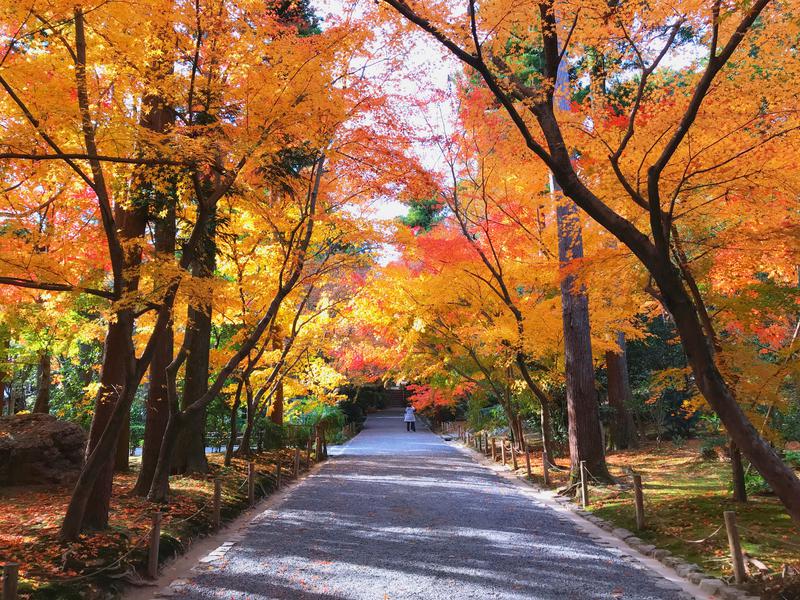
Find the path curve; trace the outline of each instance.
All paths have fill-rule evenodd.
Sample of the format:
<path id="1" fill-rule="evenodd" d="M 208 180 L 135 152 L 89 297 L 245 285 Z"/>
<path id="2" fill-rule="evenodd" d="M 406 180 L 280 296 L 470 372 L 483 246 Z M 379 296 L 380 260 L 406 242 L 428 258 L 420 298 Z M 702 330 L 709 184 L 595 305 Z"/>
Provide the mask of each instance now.
<path id="1" fill-rule="evenodd" d="M 370 416 L 363 431 L 346 445 L 335 450 L 335 456 L 291 490 L 278 505 L 259 514 L 241 539 L 209 571 L 197 573 L 174 593 L 179 598 L 242 600 L 288 599 L 313 600 L 464 599 L 594 599 L 680 600 L 692 597 L 624 553 L 599 543 L 527 492 L 524 485 L 503 477 L 428 431 L 406 432 L 399 410 L 389 410 Z"/>

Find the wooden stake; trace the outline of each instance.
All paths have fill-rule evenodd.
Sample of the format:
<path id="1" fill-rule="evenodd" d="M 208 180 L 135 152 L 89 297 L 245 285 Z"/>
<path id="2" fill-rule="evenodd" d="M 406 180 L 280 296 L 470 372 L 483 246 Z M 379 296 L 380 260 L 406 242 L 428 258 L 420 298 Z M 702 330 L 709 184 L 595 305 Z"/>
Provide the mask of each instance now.
<path id="1" fill-rule="evenodd" d="M 515 472 L 518 468 L 518 465 L 516 448 L 514 444 L 511 444 L 510 447 L 512 462 L 513 469 Z"/>
<path id="2" fill-rule="evenodd" d="M 159 551 L 161 527 L 161 514 L 159 510 L 152 513 L 152 521 L 149 541 L 148 556 L 148 576 L 152 579 L 156 579 L 158 575 Z"/>
<path id="3" fill-rule="evenodd" d="M 494 437 L 492 437 L 491 440 L 491 458 L 493 462 L 496 462 L 496 441 Z"/>
<path id="4" fill-rule="evenodd" d="M 500 448 L 501 446 L 501 459 L 503 466 L 505 466 L 507 462 L 506 455 L 505 443 L 505 439 L 501 439 Z"/>
<path id="5" fill-rule="evenodd" d="M 744 562 L 736 519 L 736 513 L 733 511 L 724 511 L 724 519 L 728 537 L 730 551 L 733 565 L 734 577 L 737 584 L 743 583 L 746 577 Z"/>
<path id="6" fill-rule="evenodd" d="M 588 483 L 585 476 L 585 461 L 580 461 L 579 465 L 580 473 L 580 482 L 581 500 L 581 504 L 584 509 L 588 506 L 589 502 L 588 497 Z"/>
<path id="7" fill-rule="evenodd" d="M 214 528 L 217 529 L 221 526 L 221 480 L 218 478 L 214 478 L 214 490 L 212 514 L 212 520 Z"/>
<path id="8" fill-rule="evenodd" d="M 530 458 L 530 449 L 526 444 L 525 449 L 525 453 L 526 473 L 528 478 L 532 477 L 531 463 Z"/>
<path id="9" fill-rule="evenodd" d="M 307 471 L 310 467 L 310 463 L 312 447 L 312 439 L 309 437 L 307 444 L 306 452 L 305 465 Z"/>
<path id="10" fill-rule="evenodd" d="M 298 446 L 295 449 L 294 455 L 293 474 L 296 479 L 299 476 L 300 460 L 300 450 Z"/>
<path id="11" fill-rule="evenodd" d="M 633 474 L 634 497 L 635 503 L 635 509 L 636 525 L 638 530 L 643 530 L 645 527 L 645 522 L 644 503 L 643 496 L 642 479 L 640 474 Z"/>
<path id="12" fill-rule="evenodd" d="M 543 450 L 542 456 L 543 472 L 543 481 L 544 485 L 549 487 L 551 483 L 550 479 L 549 468 L 549 459 L 547 451 Z"/>
<path id="13" fill-rule="evenodd" d="M 490 451 L 489 448 L 489 437 L 488 433 L 484 433 L 484 451 L 486 456 L 488 456 Z"/>
<path id="14" fill-rule="evenodd" d="M 255 469 L 254 462 L 250 461 L 248 464 L 248 500 L 251 507 L 255 505 Z"/>
<path id="15" fill-rule="evenodd" d="M 275 469 L 276 489 L 280 489 L 281 485 L 281 459 L 279 455 L 276 460 Z"/>
<path id="16" fill-rule="evenodd" d="M 3 600 L 17 600 L 18 578 L 19 563 L 6 563 L 3 567 L 3 571 L 2 596 Z"/>

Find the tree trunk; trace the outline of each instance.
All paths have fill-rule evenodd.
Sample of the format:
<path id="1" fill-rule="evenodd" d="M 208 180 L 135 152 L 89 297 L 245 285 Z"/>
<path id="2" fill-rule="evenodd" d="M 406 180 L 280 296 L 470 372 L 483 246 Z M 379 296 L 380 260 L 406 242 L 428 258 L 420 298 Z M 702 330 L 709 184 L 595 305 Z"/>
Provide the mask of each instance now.
<path id="1" fill-rule="evenodd" d="M 737 502 L 747 502 L 747 493 L 745 481 L 745 474 L 741 452 L 732 439 L 729 444 L 729 448 L 731 459 L 733 490 L 733 499 Z"/>
<path id="2" fill-rule="evenodd" d="M 621 450 L 636 446 L 635 427 L 628 405 L 632 398 L 630 387 L 627 364 L 626 343 L 624 334 L 620 332 L 617 336 L 617 341 L 619 352 L 607 351 L 605 357 L 606 361 L 608 384 L 608 402 L 613 411 L 613 420 L 611 424 L 611 436 L 614 449 Z"/>
<path id="3" fill-rule="evenodd" d="M 256 402 L 247 374 L 244 381 L 244 385 L 246 397 L 246 413 L 245 426 L 242 435 L 242 440 L 235 454 L 240 457 L 248 457 L 252 455 L 251 448 L 253 429 L 255 420 Z"/>
<path id="4" fill-rule="evenodd" d="M 125 387 L 126 361 L 133 359 L 130 355 L 132 329 L 132 319 L 122 320 L 118 319 L 109 325 L 104 345 L 103 361 L 100 379 L 100 386 L 95 405 L 95 409 L 90 430 L 86 454 L 87 458 L 95 451 L 102 436 L 107 427 L 121 392 Z M 98 457 L 97 476 L 86 503 L 83 526 L 94 529 L 103 529 L 107 527 L 114 466 L 114 452 L 117 446 L 116 439 L 107 457 Z M 128 414 L 125 420 L 130 419 Z"/>
<path id="5" fill-rule="evenodd" d="M 51 363 L 52 355 L 47 351 L 40 352 L 37 370 L 37 393 L 32 413 L 40 413 L 49 414 L 50 410 L 51 367 Z"/>
<path id="6" fill-rule="evenodd" d="M 114 454 L 124 422 L 129 418 L 129 412 L 138 384 L 135 380 L 135 360 L 131 335 L 134 319 L 130 311 L 120 311 L 117 315 L 117 320 L 111 324 L 105 342 L 103 368 L 90 435 L 86 461 L 74 488 L 61 528 L 60 535 L 63 540 L 75 540 L 83 529 L 103 529 L 107 527 L 113 477 Z M 123 382 L 119 387 L 114 387 L 114 378 Z"/>
<path id="7" fill-rule="evenodd" d="M 140 471 L 133 492 L 139 496 L 146 497 L 151 487 L 169 417 L 167 368 L 173 360 L 174 333 L 171 323 L 163 333 L 163 338 L 153 354 L 149 370 L 149 384 L 146 402 L 145 428 Z M 175 205 L 167 201 L 166 214 L 155 222 L 154 247 L 158 254 L 174 257 L 176 233 Z"/>
<path id="8" fill-rule="evenodd" d="M 176 412 L 172 412 L 169 416 L 162 443 L 160 448 L 158 461 L 153 475 L 151 487 L 146 498 L 152 502 L 164 503 L 168 502 L 169 496 L 169 484 L 170 468 L 176 445 L 180 436 L 181 429 L 185 426 L 181 419 L 181 415 Z"/>
<path id="9" fill-rule="evenodd" d="M 568 201 L 559 201 L 557 211 L 559 261 L 562 272 L 561 283 L 562 317 L 564 336 L 565 368 L 567 395 L 568 429 L 572 477 L 577 478 L 581 461 L 585 461 L 585 465 L 590 474 L 597 479 L 608 481 L 612 479 L 606 466 L 601 432 L 592 358 L 588 304 L 588 296 L 576 283 L 576 276 L 566 271 L 572 261 L 583 257 L 581 225 L 576 205 Z"/>
<path id="10" fill-rule="evenodd" d="M 233 405 L 231 406 L 230 415 L 230 433 L 226 448 L 224 459 L 224 466 L 230 466 L 234 452 L 237 435 L 238 421 L 238 413 L 241 401 L 241 394 L 243 386 L 242 380 L 240 380 L 238 384 Z"/>
<path id="11" fill-rule="evenodd" d="M 180 409 L 184 410 L 208 391 L 209 361 L 212 327 L 212 306 L 210 297 L 194 305 L 189 305 L 187 321 L 193 329 L 191 344 L 186 361 L 184 386 Z M 172 467 L 174 473 L 185 474 L 194 473 L 203 474 L 208 472 L 208 466 L 205 449 L 205 436 L 206 412 L 205 408 L 186 417 L 180 432 Z M 204 240 L 203 249 L 198 259 L 194 262 L 192 270 L 195 277 L 205 279 L 213 276 L 216 260 L 215 229 L 212 219 Z"/>
<path id="12" fill-rule="evenodd" d="M 672 315 L 680 334 L 681 340 L 698 387 L 712 409 L 716 412 L 732 439 L 777 495 L 795 522 L 800 526 L 800 480 L 758 433 L 749 421 L 720 373 L 714 360 L 713 350 L 709 345 L 696 310 L 675 269 L 668 259 L 653 261 L 648 265 L 663 295 L 668 309 Z"/>
<path id="13" fill-rule="evenodd" d="M 242 440 L 236 452 L 236 456 L 243 457 L 249 457 L 252 453 L 251 444 L 252 446 L 252 437 L 254 422 L 254 412 L 251 408 L 249 402 L 248 404 L 245 426 L 242 435 Z"/>
<path id="14" fill-rule="evenodd" d="M 284 401 L 284 389 L 282 379 L 276 385 L 269 412 L 269 418 L 271 422 L 279 425 L 283 425 Z"/>
<path id="15" fill-rule="evenodd" d="M 541 405 L 541 418 L 540 422 L 542 431 L 542 443 L 543 449 L 551 458 L 555 459 L 556 456 L 554 443 L 552 437 L 552 416 L 550 410 L 549 404 L 543 402 Z"/>
<path id="16" fill-rule="evenodd" d="M 0 340 L 0 415 L 10 414 L 10 409 L 12 401 L 11 386 L 11 371 L 8 362 L 8 349 L 10 345 L 10 339 L 4 334 Z M 8 397 L 8 404 L 6 404 L 6 392 L 7 388 L 9 392 Z M 7 334 L 0 325 L 0 333 Z"/>

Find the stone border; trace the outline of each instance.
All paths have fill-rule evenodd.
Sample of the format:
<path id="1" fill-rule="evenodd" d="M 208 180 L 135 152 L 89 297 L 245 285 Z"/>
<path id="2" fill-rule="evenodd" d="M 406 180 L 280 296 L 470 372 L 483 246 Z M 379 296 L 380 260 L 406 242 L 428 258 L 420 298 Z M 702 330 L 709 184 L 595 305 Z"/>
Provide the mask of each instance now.
<path id="1" fill-rule="evenodd" d="M 523 476 L 519 476 L 514 470 L 496 462 L 491 462 L 484 454 L 465 444 L 456 437 L 439 434 L 445 442 L 457 443 L 459 447 L 469 452 L 470 457 L 479 456 L 481 461 L 503 473 L 509 475 L 533 488 L 540 494 L 549 496 L 549 499 L 583 520 L 587 521 L 618 539 L 634 551 L 646 557 L 653 559 L 674 572 L 678 577 L 695 586 L 710 597 L 726 600 L 760 600 L 758 596 L 752 596 L 746 591 L 704 573 L 699 566 L 674 555 L 669 551 L 647 543 L 628 530 L 617 526 L 577 506 L 567 498 L 556 494 L 552 489 L 542 488 L 538 483 Z"/>

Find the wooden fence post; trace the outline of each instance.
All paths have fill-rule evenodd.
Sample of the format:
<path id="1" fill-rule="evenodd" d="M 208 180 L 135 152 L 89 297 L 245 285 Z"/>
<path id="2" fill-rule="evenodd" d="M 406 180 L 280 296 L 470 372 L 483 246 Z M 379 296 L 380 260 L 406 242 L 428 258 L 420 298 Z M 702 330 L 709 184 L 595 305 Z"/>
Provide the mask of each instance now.
<path id="1" fill-rule="evenodd" d="M 484 433 L 484 452 L 486 456 L 488 456 L 490 451 L 489 448 L 489 437 L 488 433 Z"/>
<path id="2" fill-rule="evenodd" d="M 296 479 L 299 475 L 300 461 L 300 450 L 297 446 L 294 451 L 293 475 Z"/>
<path id="3" fill-rule="evenodd" d="M 280 489 L 281 485 L 281 458 L 279 455 L 276 460 L 275 469 L 276 489 Z"/>
<path id="4" fill-rule="evenodd" d="M 642 483 L 642 478 L 640 474 L 633 474 L 634 497 L 635 505 L 635 509 L 636 525 L 638 530 L 643 530 L 645 527 L 645 520 L 644 505 Z"/>
<path id="5" fill-rule="evenodd" d="M 313 443 L 311 437 L 307 440 L 306 452 L 305 463 L 305 467 L 307 471 L 310 467 L 310 463 L 312 448 Z"/>
<path id="6" fill-rule="evenodd" d="M 530 448 L 526 443 L 525 448 L 525 453 L 526 473 L 528 478 L 532 477 L 531 463 L 530 458 Z"/>
<path id="7" fill-rule="evenodd" d="M 156 511 L 152 513 L 152 521 L 149 539 L 148 558 L 148 576 L 152 579 L 156 579 L 158 575 L 159 551 L 161 527 L 161 511 Z"/>
<path id="8" fill-rule="evenodd" d="M 491 440 L 491 458 L 493 462 L 496 462 L 496 441 L 494 437 L 492 437 Z"/>
<path id="9" fill-rule="evenodd" d="M 3 565 L 3 569 L 2 596 L 3 600 L 17 600 L 18 576 L 19 564 L 17 563 L 10 562 Z"/>
<path id="10" fill-rule="evenodd" d="M 549 457 L 547 451 L 543 450 L 542 456 L 543 472 L 543 481 L 544 485 L 549 487 L 551 483 L 550 481 L 549 464 Z"/>
<path id="11" fill-rule="evenodd" d="M 501 438 L 500 444 L 501 452 L 501 457 L 502 465 L 505 466 L 507 462 L 506 455 L 505 442 L 505 438 Z"/>
<path id="12" fill-rule="evenodd" d="M 248 464 L 248 481 L 247 485 L 248 491 L 248 500 L 251 507 L 255 505 L 255 469 L 254 462 L 250 461 Z"/>
<path id="13" fill-rule="evenodd" d="M 217 529 L 221 526 L 221 481 L 218 477 L 214 479 L 214 488 L 212 516 L 212 520 L 214 528 Z"/>
<path id="14" fill-rule="evenodd" d="M 580 461 L 579 465 L 580 473 L 580 482 L 581 504 L 584 509 L 588 506 L 589 502 L 588 497 L 588 483 L 585 476 L 586 469 L 585 468 L 585 461 Z"/>
<path id="15" fill-rule="evenodd" d="M 744 582 L 746 576 L 743 557 L 736 519 L 736 513 L 733 511 L 724 511 L 724 519 L 726 528 L 733 567 L 735 582 L 739 584 Z"/>

